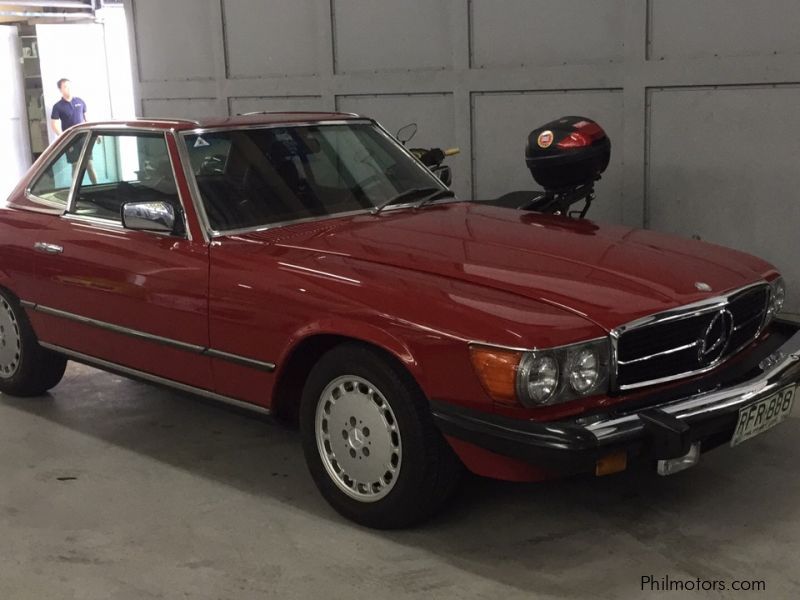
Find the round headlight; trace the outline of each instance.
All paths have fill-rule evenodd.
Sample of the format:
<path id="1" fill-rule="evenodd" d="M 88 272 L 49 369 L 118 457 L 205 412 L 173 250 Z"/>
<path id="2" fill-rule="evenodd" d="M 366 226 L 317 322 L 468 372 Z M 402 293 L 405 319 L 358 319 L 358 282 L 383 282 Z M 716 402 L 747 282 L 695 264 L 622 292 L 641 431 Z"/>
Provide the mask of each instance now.
<path id="1" fill-rule="evenodd" d="M 779 278 L 772 283 L 771 310 L 772 314 L 776 314 L 780 312 L 784 306 L 786 291 L 785 285 L 783 279 Z"/>
<path id="2" fill-rule="evenodd" d="M 521 379 L 520 383 L 525 396 L 538 404 L 544 404 L 553 399 L 557 390 L 559 381 L 559 368 L 557 360 L 551 356 L 538 356 L 532 355 L 527 358 L 521 368 Z"/>
<path id="3" fill-rule="evenodd" d="M 569 360 L 568 369 L 568 378 L 570 385 L 574 391 L 580 394 L 585 394 L 591 390 L 596 384 L 600 376 L 600 362 L 596 351 L 591 348 L 585 348 L 574 353 Z"/>

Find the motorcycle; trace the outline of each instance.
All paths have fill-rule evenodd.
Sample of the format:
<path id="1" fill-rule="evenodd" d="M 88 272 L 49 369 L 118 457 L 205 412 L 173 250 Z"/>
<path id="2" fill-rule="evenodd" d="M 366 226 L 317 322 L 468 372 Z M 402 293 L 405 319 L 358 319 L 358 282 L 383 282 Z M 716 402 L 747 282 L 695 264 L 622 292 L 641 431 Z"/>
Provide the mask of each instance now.
<path id="1" fill-rule="evenodd" d="M 610 161 L 611 143 L 606 133 L 599 124 L 588 118 L 577 116 L 567 116 L 547 123 L 535 129 L 529 134 L 525 152 L 526 164 L 536 182 L 545 189 L 539 190 L 512 191 L 497 198 L 480 202 L 485 204 L 528 211 L 572 217 L 585 218 L 595 198 L 595 185 L 605 171 Z M 445 158 L 459 153 L 457 148 L 448 150 L 416 148 L 409 150 L 433 171 L 449 186 L 452 180 L 452 171 L 450 167 L 442 164 Z M 400 129 L 396 137 L 405 145 L 416 134 L 417 126 L 413 123 Z M 572 210 L 572 206 L 583 201 L 583 206 L 577 210 Z"/>
<path id="2" fill-rule="evenodd" d="M 447 157 L 458 155 L 460 152 L 460 148 L 450 148 L 446 149 L 436 148 L 409 148 L 409 151 L 427 167 L 448 187 L 452 185 L 452 170 L 450 166 L 442 164 Z M 412 123 L 403 127 L 397 132 L 396 137 L 404 146 L 417 134 L 417 123 Z"/>

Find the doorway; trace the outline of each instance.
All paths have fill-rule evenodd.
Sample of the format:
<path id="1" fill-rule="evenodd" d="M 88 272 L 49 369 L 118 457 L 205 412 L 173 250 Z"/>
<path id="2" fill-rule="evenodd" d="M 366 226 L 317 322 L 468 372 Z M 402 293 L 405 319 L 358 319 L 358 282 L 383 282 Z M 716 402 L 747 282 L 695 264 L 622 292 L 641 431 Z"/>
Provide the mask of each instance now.
<path id="1" fill-rule="evenodd" d="M 97 8 L 78 19 L 31 18 L 9 25 L 0 26 L 0 61 L 3 66 L 0 76 L 11 84 L 9 96 L 0 100 L 3 120 L 0 126 L 0 143 L 7 148 L 12 148 L 12 159 L 0 176 L 0 202 L 4 201 L 19 179 L 56 137 L 50 125 L 52 106 L 62 98 L 56 82 L 64 77 L 70 80 L 73 95 L 82 98 L 86 104 L 88 121 L 135 118 L 132 73 L 124 9 L 121 5 L 99 4 Z"/>

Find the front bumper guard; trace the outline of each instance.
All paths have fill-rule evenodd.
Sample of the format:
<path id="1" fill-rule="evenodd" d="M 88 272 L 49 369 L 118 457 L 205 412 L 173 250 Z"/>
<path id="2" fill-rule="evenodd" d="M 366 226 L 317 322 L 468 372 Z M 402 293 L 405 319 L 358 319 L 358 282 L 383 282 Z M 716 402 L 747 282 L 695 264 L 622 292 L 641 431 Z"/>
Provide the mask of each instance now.
<path id="1" fill-rule="evenodd" d="M 657 405 L 620 414 L 602 414 L 555 422 L 522 421 L 436 402 L 432 403 L 433 418 L 444 434 L 472 443 L 499 454 L 522 459 L 544 466 L 573 471 L 593 470 L 598 459 L 624 449 L 630 458 L 665 460 L 685 456 L 693 442 L 722 437 L 730 440 L 741 408 L 769 396 L 783 387 L 800 380 L 800 324 L 784 323 L 796 330 L 780 347 L 760 363 L 760 374 L 737 384 L 674 399 Z"/>

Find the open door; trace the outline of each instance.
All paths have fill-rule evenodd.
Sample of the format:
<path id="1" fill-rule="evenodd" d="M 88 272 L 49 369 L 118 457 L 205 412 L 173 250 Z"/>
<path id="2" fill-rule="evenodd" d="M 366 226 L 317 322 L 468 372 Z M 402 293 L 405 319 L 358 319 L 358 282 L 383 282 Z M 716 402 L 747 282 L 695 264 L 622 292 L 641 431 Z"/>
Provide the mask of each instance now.
<path id="1" fill-rule="evenodd" d="M 59 24 L 36 24 L 36 32 L 46 112 L 49 119 L 53 105 L 62 98 L 57 87 L 57 81 L 62 78 L 70 79 L 73 95 L 81 98 L 86 102 L 88 118 L 94 121 L 107 120 L 112 117 L 111 103 L 105 47 L 104 30 L 101 24 Z M 54 140 L 54 134 L 50 131 L 50 142 Z"/>
<path id="2" fill-rule="evenodd" d="M 0 26 L 0 78 L 6 91 L 0 95 L 0 141 L 4 146 L 2 154 L 4 163 L 0 169 L 0 203 L 4 203 L 11 190 L 29 167 L 31 163 L 24 90 L 24 82 L 20 60 L 21 52 L 16 26 Z"/>

